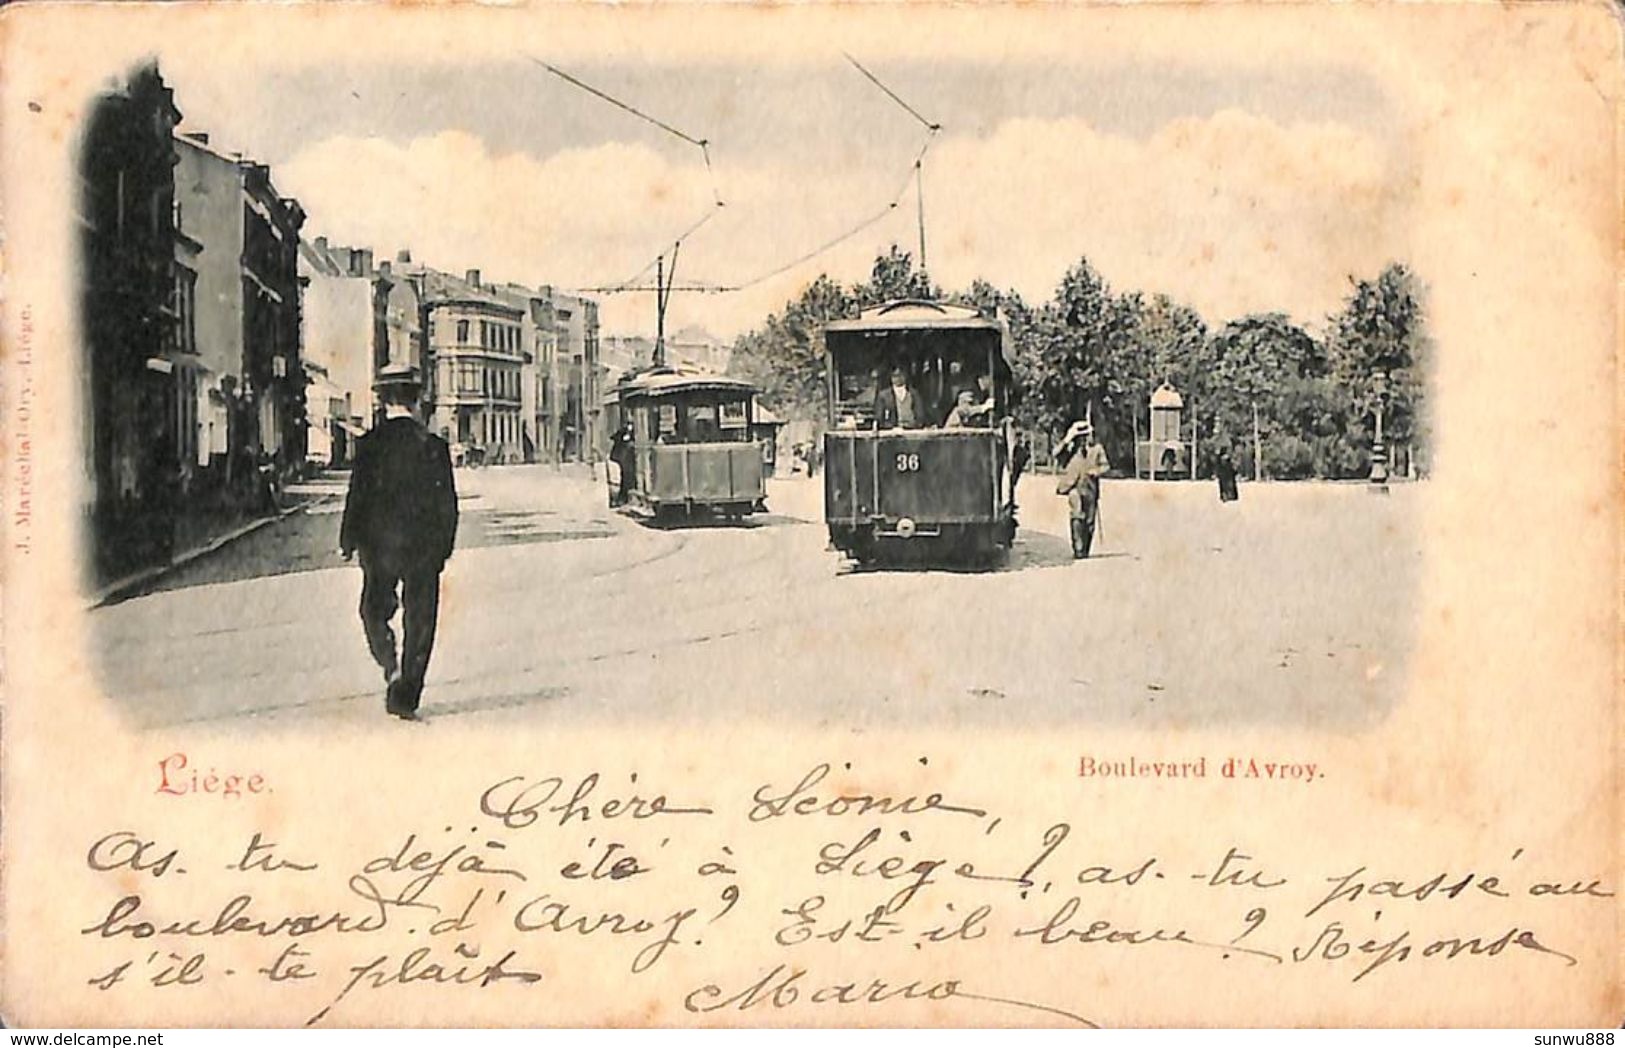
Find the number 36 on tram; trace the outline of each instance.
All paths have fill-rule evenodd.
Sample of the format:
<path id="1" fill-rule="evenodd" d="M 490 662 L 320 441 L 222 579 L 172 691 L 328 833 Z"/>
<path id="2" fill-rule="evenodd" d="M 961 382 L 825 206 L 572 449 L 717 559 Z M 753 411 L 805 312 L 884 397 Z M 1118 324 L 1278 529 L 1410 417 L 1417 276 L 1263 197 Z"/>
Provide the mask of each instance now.
<path id="1" fill-rule="evenodd" d="M 974 309 L 927 301 L 903 300 L 865 309 L 858 318 L 831 322 L 824 328 L 829 418 L 824 444 L 825 515 L 832 545 L 864 564 L 910 551 L 989 561 L 1012 544 L 1016 529 L 1011 462 L 1017 438 L 1010 412 L 1012 384 L 1003 323 Z"/>

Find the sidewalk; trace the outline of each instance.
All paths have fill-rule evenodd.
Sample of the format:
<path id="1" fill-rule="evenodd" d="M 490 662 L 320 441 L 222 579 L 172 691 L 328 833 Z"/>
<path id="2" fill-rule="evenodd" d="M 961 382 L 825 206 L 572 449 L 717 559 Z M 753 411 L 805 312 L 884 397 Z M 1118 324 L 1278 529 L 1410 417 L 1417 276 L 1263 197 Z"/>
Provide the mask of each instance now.
<path id="1" fill-rule="evenodd" d="M 184 548 L 174 553 L 166 563 L 152 565 L 124 577 L 112 581 L 92 592 L 87 599 L 88 607 L 92 609 L 116 602 L 180 567 L 217 551 L 233 542 L 274 522 L 318 504 L 345 495 L 348 474 L 326 472 L 311 481 L 287 485 L 282 494 L 290 504 L 277 511 L 233 524 L 216 533 L 193 538 Z"/>

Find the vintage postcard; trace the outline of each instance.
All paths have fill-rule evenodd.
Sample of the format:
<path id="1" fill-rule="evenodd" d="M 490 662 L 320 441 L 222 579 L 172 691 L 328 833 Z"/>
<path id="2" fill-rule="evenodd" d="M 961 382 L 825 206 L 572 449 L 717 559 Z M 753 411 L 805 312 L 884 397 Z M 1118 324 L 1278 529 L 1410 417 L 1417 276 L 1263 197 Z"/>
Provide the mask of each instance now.
<path id="1" fill-rule="evenodd" d="M 0 12 L 4 546 L 0 1015 L 8 1026 L 1613 1027 L 1620 1023 L 1620 18 L 1610 4 L 601 5 L 25 4 Z"/>

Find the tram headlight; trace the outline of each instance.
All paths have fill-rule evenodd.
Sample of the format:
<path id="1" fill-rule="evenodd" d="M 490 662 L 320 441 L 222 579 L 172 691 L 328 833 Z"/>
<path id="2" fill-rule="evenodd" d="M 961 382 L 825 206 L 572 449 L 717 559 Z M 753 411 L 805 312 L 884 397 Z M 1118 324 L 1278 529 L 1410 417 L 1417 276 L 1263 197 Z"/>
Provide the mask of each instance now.
<path id="1" fill-rule="evenodd" d="M 906 539 L 912 538 L 916 533 L 917 528 L 915 522 L 910 518 L 904 517 L 899 520 L 896 526 L 896 532 L 899 537 Z"/>

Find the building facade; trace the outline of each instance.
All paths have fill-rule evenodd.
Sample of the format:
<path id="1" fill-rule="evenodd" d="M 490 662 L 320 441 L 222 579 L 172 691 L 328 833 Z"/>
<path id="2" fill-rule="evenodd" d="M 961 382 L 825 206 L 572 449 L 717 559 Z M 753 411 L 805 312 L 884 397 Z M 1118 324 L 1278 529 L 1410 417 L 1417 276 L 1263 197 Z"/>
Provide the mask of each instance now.
<path id="1" fill-rule="evenodd" d="M 521 420 L 525 310 L 481 283 L 479 270 L 470 270 L 461 278 L 427 268 L 419 272 L 429 360 L 425 393 L 428 426 L 451 443 L 459 456 L 486 462 L 525 461 L 525 430 Z"/>
<path id="2" fill-rule="evenodd" d="M 252 473 L 263 460 L 286 472 L 305 462 L 305 370 L 300 359 L 301 301 L 298 256 L 299 232 L 305 216 L 297 201 L 278 195 L 266 166 L 212 148 L 206 135 L 193 133 L 174 138 L 179 161 L 175 169 L 175 203 L 180 227 L 201 245 L 196 273 L 196 334 L 202 402 L 210 404 L 205 423 L 225 430 L 217 462 L 212 451 L 210 467 L 228 487 L 252 486 Z"/>
<path id="3" fill-rule="evenodd" d="M 488 463 L 586 461 L 602 453 L 593 436 L 601 412 L 602 370 L 599 361 L 597 302 L 544 286 L 536 288 L 484 280 L 479 270 L 468 270 L 460 277 L 411 262 L 405 251 L 397 258 L 396 275 L 407 277 L 415 290 L 423 327 L 421 370 L 426 377 L 424 415 L 432 429 L 454 445 L 454 453 Z"/>
<path id="4" fill-rule="evenodd" d="M 726 372 L 731 352 L 730 346 L 699 327 L 690 325 L 667 336 L 665 342 L 665 364 L 679 369 L 721 374 Z M 616 335 L 603 337 L 602 357 L 607 367 L 629 370 L 652 366 L 656 340 L 646 335 Z"/>
<path id="5" fill-rule="evenodd" d="M 322 380 L 334 391 L 335 407 L 324 412 L 326 425 L 315 420 L 311 388 L 307 388 L 308 435 L 310 460 L 325 465 L 344 465 L 350 460 L 355 439 L 373 426 L 382 411 L 371 388 L 378 370 L 390 364 L 402 363 L 422 367 L 420 302 L 412 279 L 395 272 L 388 260 L 375 265 L 372 250 L 330 245 L 325 237 L 301 240 L 299 269 L 304 287 L 304 351 L 308 363 L 321 369 Z"/>
<path id="6" fill-rule="evenodd" d="M 181 116 L 155 64 L 138 69 L 96 99 L 87 123 L 80 160 L 81 308 L 85 410 L 83 437 L 93 582 L 99 583 L 168 558 L 175 540 L 184 448 L 180 384 L 188 363 L 184 355 L 196 334 L 183 292 L 195 286 L 196 244 L 179 236 L 176 229 L 173 128 Z"/>
<path id="7" fill-rule="evenodd" d="M 554 371 L 556 377 L 550 421 L 554 428 L 559 457 L 563 461 L 598 461 L 607 445 L 599 432 L 604 387 L 600 364 L 598 308 L 595 300 L 558 292 L 548 286 L 542 289 L 552 303 L 556 336 Z"/>

